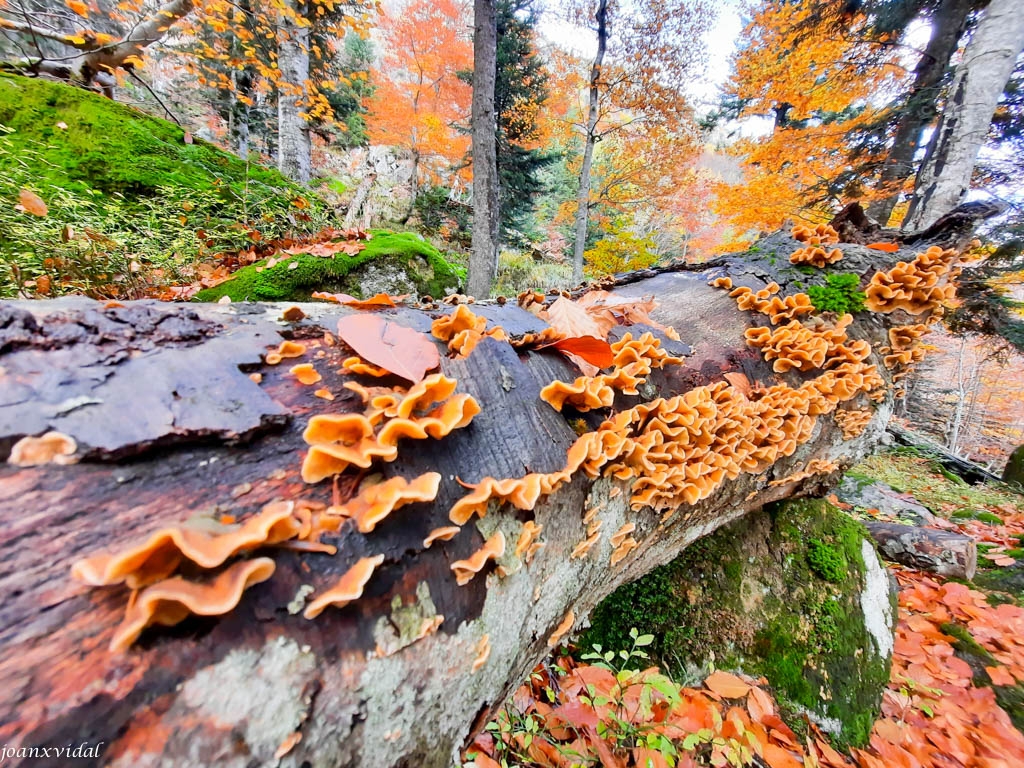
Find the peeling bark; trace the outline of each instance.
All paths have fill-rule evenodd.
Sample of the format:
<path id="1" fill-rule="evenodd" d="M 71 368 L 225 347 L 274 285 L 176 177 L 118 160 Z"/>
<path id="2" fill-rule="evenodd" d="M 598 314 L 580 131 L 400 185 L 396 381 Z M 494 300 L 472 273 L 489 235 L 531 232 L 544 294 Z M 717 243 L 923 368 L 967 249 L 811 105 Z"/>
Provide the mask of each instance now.
<path id="1" fill-rule="evenodd" d="M 619 586 L 673 559 L 686 545 L 767 502 L 828 489 L 837 474 L 792 479 L 814 458 L 847 466 L 871 451 L 891 412 L 891 400 L 880 404 L 863 435 L 844 442 L 831 416 L 821 416 L 808 442 L 759 474 L 744 474 L 665 521 L 652 509 L 629 510 L 629 483 L 578 475 L 527 513 L 503 505 L 447 542 L 422 547 L 428 531 L 448 524 L 448 509 L 466 492 L 458 483 L 560 470 L 577 435 L 567 418 L 539 399 L 539 389 L 555 379 L 571 381 L 579 372 L 552 349 L 519 354 L 506 343 L 486 337 L 467 359 L 442 358 L 441 368 L 483 407 L 470 425 L 440 440 L 400 442 L 398 460 L 372 470 L 410 478 L 432 470 L 443 476 L 437 501 L 404 506 L 366 536 L 347 526 L 336 538 L 337 556 L 263 549 L 278 565 L 272 579 L 249 590 L 231 614 L 147 630 L 128 654 L 113 655 L 106 649 L 129 596 L 124 588 L 89 589 L 68 579 L 72 561 L 126 544 L 199 514 L 244 516 L 279 498 L 331 502 L 331 483 L 306 485 L 299 476 L 305 424 L 316 413 L 362 412 L 361 400 L 342 386 L 342 347 L 322 345 L 323 334 L 351 309 L 329 304 L 302 305 L 307 318 L 294 324 L 279 321 L 282 305 L 171 305 L 141 302 L 114 309 L 79 299 L 4 304 L 0 322 L 0 445 L 9 447 L 20 436 L 58 429 L 78 441 L 80 462 L 69 466 L 0 467 L 0 529 L 5 555 L 0 564 L 0 744 L 27 746 L 104 741 L 102 764 L 117 766 L 204 764 L 231 766 L 448 766 L 471 734 L 548 651 L 549 636 L 572 610 L 577 630 L 598 602 Z M 665 272 L 619 286 L 622 297 L 657 296 L 656 321 L 676 328 L 683 340 L 668 347 L 687 362 L 654 372 L 637 396 L 618 395 L 619 409 L 744 373 L 752 384 L 801 383 L 803 373 L 776 374 L 743 340 L 744 331 L 764 318 L 737 311 L 734 299 L 707 282 L 728 272 L 739 283 L 759 288 L 773 279 L 790 288 L 805 276 L 764 256 L 758 262 L 726 258 L 704 273 Z M 530 517 L 543 526 L 542 547 L 529 564 L 510 560 L 506 577 L 489 571 L 458 587 L 450 563 L 469 556 L 497 529 L 511 540 Z M 304 599 L 327 588 L 359 558 L 384 554 L 361 600 L 308 621 L 300 615 Z M 298 385 L 285 363 L 271 367 L 260 358 L 286 337 L 309 345 L 305 357 L 325 378 L 315 386 Z M 514 335 L 545 327 L 542 321 L 517 307 L 476 303 L 473 308 Z M 851 269 L 885 268 L 912 253 L 883 254 L 844 244 Z M 427 333 L 435 313 L 404 307 L 383 312 L 393 322 Z M 631 521 L 638 547 L 612 567 L 610 534 Z M 604 533 L 584 559 L 568 556 L 587 534 L 583 514 L 595 508 Z M 882 345 L 886 330 L 879 317 L 867 316 L 850 328 L 851 335 Z M 408 628 L 443 615 L 438 631 L 415 641 Z M 484 634 L 492 650 L 481 670 L 471 670 Z M 337 394 L 333 403 L 313 396 L 319 386 Z M 608 413 L 581 414 L 591 429 Z M 779 249 L 799 246 L 787 235 L 777 235 Z M 278 764 L 274 752 L 300 735 Z"/>

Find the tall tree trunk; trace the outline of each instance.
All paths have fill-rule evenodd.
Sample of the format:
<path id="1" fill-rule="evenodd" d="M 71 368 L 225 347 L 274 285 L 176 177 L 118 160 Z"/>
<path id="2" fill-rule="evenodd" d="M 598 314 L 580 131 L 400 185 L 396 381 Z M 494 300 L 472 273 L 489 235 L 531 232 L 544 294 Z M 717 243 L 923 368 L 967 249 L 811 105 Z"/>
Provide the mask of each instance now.
<path id="1" fill-rule="evenodd" d="M 311 169 L 311 147 L 309 126 L 302 114 L 306 107 L 307 88 L 306 84 L 309 78 L 309 43 L 310 31 L 308 26 L 299 26 L 289 13 L 281 15 L 280 30 L 282 37 L 278 46 L 278 63 L 281 73 L 278 100 L 278 168 L 285 175 L 303 184 L 309 183 Z M 300 17 L 305 11 L 302 1 L 297 0 L 290 5 L 290 10 Z"/>
<path id="2" fill-rule="evenodd" d="M 474 59 L 472 109 L 473 209 L 472 240 L 467 291 L 478 298 L 488 297 L 497 268 L 499 217 L 499 188 L 497 164 L 495 95 L 497 42 L 497 15 L 496 0 L 474 0 Z"/>
<path id="3" fill-rule="evenodd" d="M 931 37 L 916 67 L 910 95 L 900 117 L 891 148 L 885 160 L 879 177 L 878 186 L 892 191 L 868 207 L 868 215 L 885 227 L 899 198 L 899 186 L 912 175 L 913 163 L 924 129 L 931 124 L 938 112 L 938 102 L 942 81 L 965 29 L 969 13 L 979 4 L 977 0 L 942 0 L 931 18 Z"/>
<path id="4" fill-rule="evenodd" d="M 1024 15 L 1017 0 L 992 0 L 966 48 L 963 60 L 957 67 L 947 104 L 930 142 L 916 180 L 914 193 L 904 226 L 910 229 L 922 229 L 961 202 L 968 189 L 978 153 L 985 140 L 995 108 L 1024 45 Z"/>
<path id="5" fill-rule="evenodd" d="M 253 82 L 252 71 L 248 67 L 232 74 L 235 85 L 235 97 L 232 104 L 231 113 L 231 134 L 236 153 L 243 159 L 248 159 L 250 139 L 250 106 L 238 99 L 238 94 L 252 100 L 253 94 L 252 86 Z"/>
<path id="6" fill-rule="evenodd" d="M 589 204 L 593 155 L 594 148 L 597 138 L 596 131 L 599 115 L 600 82 L 604 57 L 606 52 L 608 35 L 608 0 L 600 0 L 595 15 L 597 23 L 598 49 L 591 70 L 588 115 L 586 127 L 583 163 L 581 168 L 576 215 L 572 281 L 574 285 L 581 282 L 583 274 L 583 262 L 589 214 Z"/>

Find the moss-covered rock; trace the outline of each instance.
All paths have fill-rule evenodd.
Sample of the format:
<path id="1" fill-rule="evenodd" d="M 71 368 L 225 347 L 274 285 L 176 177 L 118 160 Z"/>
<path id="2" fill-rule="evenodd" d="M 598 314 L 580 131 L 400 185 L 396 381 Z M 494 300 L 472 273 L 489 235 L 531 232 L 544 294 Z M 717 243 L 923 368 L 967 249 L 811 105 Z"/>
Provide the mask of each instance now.
<path id="1" fill-rule="evenodd" d="M 247 161 L 188 134 L 177 125 L 90 92 L 60 83 L 0 73 L 0 257 L 15 263 L 28 279 L 48 273 L 55 293 L 84 261 L 99 262 L 96 273 L 113 272 L 133 260 L 145 267 L 148 261 L 175 268 L 202 254 L 251 245 L 250 233 L 257 229 L 265 240 L 292 232 L 314 232 L 322 227 L 330 211 L 315 197 L 274 170 Z M 22 187 L 38 194 L 50 209 L 44 219 L 14 210 Z M 67 286 L 67 290 L 89 290 L 78 283 Z"/>
<path id="2" fill-rule="evenodd" d="M 606 648 L 628 647 L 630 627 L 656 636 L 651 655 L 664 668 L 677 676 L 697 675 L 712 657 L 716 665 L 767 677 L 784 708 L 794 715 L 805 712 L 833 733 L 838 744 L 853 745 L 865 743 L 879 708 L 881 694 L 889 678 L 895 598 L 863 527 L 821 499 L 786 502 L 751 515 L 690 546 L 677 560 L 618 590 L 595 610 L 591 627 L 579 643 L 582 649 L 596 643 Z"/>
<path id="3" fill-rule="evenodd" d="M 381 292 L 396 294 L 410 293 L 438 297 L 458 288 L 465 275 L 464 270 L 448 262 L 438 249 L 417 234 L 374 231 L 363 250 L 352 256 L 340 253 L 328 258 L 304 254 L 277 258 L 277 264 L 268 268 L 266 259 L 240 270 L 230 279 L 195 295 L 196 301 L 215 301 L 227 295 L 234 301 L 307 301 L 315 291 L 343 292 L 362 298 Z"/>
<path id="4" fill-rule="evenodd" d="M 1016 448 L 1011 454 L 1003 471 L 1002 478 L 1005 482 L 1018 485 L 1024 489 L 1024 445 Z"/>

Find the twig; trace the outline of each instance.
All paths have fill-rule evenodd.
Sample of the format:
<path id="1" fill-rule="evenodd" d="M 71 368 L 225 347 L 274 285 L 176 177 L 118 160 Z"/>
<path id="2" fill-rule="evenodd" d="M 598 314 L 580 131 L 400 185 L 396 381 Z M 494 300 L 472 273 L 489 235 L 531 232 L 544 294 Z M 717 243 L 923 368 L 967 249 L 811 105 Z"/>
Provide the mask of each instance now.
<path id="1" fill-rule="evenodd" d="M 169 117 L 178 125 L 182 126 L 181 122 L 176 116 L 164 103 L 151 87 L 140 77 L 134 72 L 134 69 L 127 69 L 128 73 L 143 86 L 164 110 Z"/>

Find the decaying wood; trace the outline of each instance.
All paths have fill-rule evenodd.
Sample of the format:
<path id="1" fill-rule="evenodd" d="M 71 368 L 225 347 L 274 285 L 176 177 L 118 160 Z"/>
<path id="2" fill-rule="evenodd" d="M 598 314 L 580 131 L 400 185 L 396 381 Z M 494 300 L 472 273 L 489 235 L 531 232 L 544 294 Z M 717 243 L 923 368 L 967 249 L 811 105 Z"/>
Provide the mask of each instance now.
<path id="1" fill-rule="evenodd" d="M 935 573 L 941 576 L 965 579 L 973 579 L 977 568 L 977 545 L 973 538 L 955 532 L 894 523 L 867 521 L 865 525 L 884 558 L 920 570 Z"/>
<path id="2" fill-rule="evenodd" d="M 549 651 L 549 639 L 572 611 L 575 629 L 613 589 L 676 557 L 690 542 L 772 500 L 824 490 L 839 474 L 800 476 L 813 458 L 846 466 L 866 455 L 885 430 L 892 402 L 851 404 L 876 410 L 863 434 L 846 441 L 830 416 L 819 416 L 813 435 L 795 453 L 757 474 L 742 474 L 699 503 L 682 507 L 666 523 L 652 510 L 629 511 L 629 483 L 578 475 L 527 513 L 502 505 L 449 540 L 422 545 L 430 531 L 450 524 L 447 511 L 466 491 L 457 483 L 561 470 L 578 431 L 596 428 L 609 411 L 561 415 L 539 398 L 539 389 L 556 379 L 572 381 L 579 372 L 553 349 L 518 353 L 508 343 L 486 337 L 466 359 L 442 357 L 441 369 L 483 407 L 471 424 L 438 441 L 402 441 L 397 461 L 370 469 L 387 477 L 439 472 L 442 479 L 437 501 L 404 506 L 365 536 L 349 526 L 323 539 L 339 548 L 336 555 L 264 548 L 257 552 L 277 562 L 273 577 L 246 592 L 236 610 L 220 618 L 191 618 L 172 628 L 149 629 L 125 655 L 106 649 L 129 598 L 125 587 L 89 588 L 69 579 L 71 563 L 197 516 L 245 516 L 278 499 L 332 500 L 332 483 L 305 484 L 299 476 L 305 425 L 313 414 L 363 411 L 340 363 L 350 352 L 323 339 L 351 309 L 331 304 L 302 305 L 304 320 L 281 322 L 282 305 L 170 305 L 142 302 L 111 308 L 85 300 L 11 303 L 0 309 L 0 454 L 21 437 L 55 430 L 75 438 L 78 464 L 0 468 L 0 592 L 0 743 L 20 747 L 102 741 L 105 765 L 448 766 L 472 732 Z M 617 409 L 732 377 L 756 388 L 785 381 L 797 387 L 809 374 L 775 374 L 742 335 L 765 318 L 736 310 L 735 300 L 707 282 L 725 274 L 756 289 L 775 279 L 792 294 L 806 277 L 766 249 L 760 261 L 729 259 L 702 273 L 667 272 L 619 286 L 621 297 L 657 297 L 654 321 L 675 327 L 683 341 L 666 345 L 686 363 L 655 371 L 637 396 L 618 395 Z M 528 563 L 480 575 L 457 587 L 450 564 L 469 557 L 498 529 L 509 539 L 531 518 L 541 525 L 540 548 Z M 359 559 L 383 555 L 360 600 L 309 620 L 301 614 L 306 599 L 327 589 Z M 302 341 L 323 382 L 304 387 L 288 372 L 289 362 L 267 366 L 262 357 L 286 338 Z M 517 307 L 478 303 L 472 308 L 513 335 L 543 329 L 544 322 Z M 842 246 L 858 271 L 913 258 L 913 253 L 880 254 L 857 246 Z M 426 333 L 438 313 L 400 306 L 383 314 L 395 323 Z M 628 522 L 638 546 L 613 567 L 610 535 Z M 848 332 L 880 346 L 887 332 L 881 318 L 865 315 Z M 569 558 L 596 519 L 604 532 L 585 557 Z M 784 233 L 774 243 L 791 251 L 799 245 Z M 313 395 L 318 386 L 332 390 L 333 402 Z M 483 637 L 490 654 L 480 663 Z"/>
<path id="3" fill-rule="evenodd" d="M 1004 212 L 1006 205 L 997 201 L 975 201 L 959 205 L 924 229 L 911 231 L 884 228 L 868 216 L 859 202 L 848 203 L 829 223 L 839 233 L 841 242 L 863 244 L 878 242 L 892 242 L 909 246 L 917 244 L 936 244 L 945 247 L 963 247 L 972 237 L 978 223 Z"/>
<path id="4" fill-rule="evenodd" d="M 945 469 L 972 484 L 994 482 L 1001 482 L 1001 478 L 983 467 L 965 458 L 951 453 L 935 442 L 919 434 L 914 433 L 894 423 L 889 425 L 888 430 L 898 442 L 904 445 L 922 449 Z"/>

